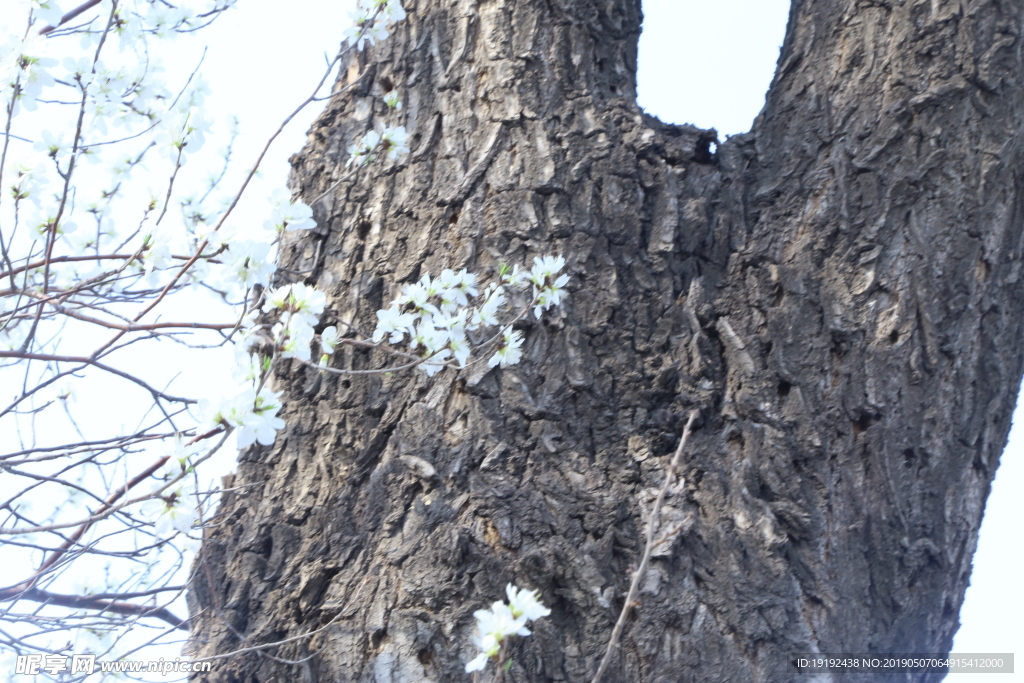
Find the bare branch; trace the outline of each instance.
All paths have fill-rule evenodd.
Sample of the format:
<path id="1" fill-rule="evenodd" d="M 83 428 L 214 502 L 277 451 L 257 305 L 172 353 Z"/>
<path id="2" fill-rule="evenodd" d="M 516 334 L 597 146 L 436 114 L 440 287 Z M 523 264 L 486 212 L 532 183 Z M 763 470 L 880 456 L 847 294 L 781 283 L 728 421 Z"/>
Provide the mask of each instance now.
<path id="1" fill-rule="evenodd" d="M 599 683 L 612 657 L 630 611 L 633 607 L 639 585 L 645 575 L 654 546 L 654 536 L 662 506 L 668 490 L 674 480 L 677 467 L 694 424 L 700 412 L 695 409 L 691 411 L 678 446 L 669 465 L 664 483 L 653 506 L 649 520 L 645 548 L 640 565 L 633 575 L 630 587 L 623 606 L 598 669 L 591 683 Z"/>
<path id="2" fill-rule="evenodd" d="M 24 600 L 51 605 L 100 611 L 126 615 L 133 615 L 141 617 L 152 617 L 162 620 L 180 630 L 189 630 L 188 620 L 177 617 L 166 608 L 133 604 L 119 600 L 108 600 L 91 596 L 84 596 L 68 595 L 53 593 L 36 588 L 30 588 L 12 597 L 16 600 Z"/>

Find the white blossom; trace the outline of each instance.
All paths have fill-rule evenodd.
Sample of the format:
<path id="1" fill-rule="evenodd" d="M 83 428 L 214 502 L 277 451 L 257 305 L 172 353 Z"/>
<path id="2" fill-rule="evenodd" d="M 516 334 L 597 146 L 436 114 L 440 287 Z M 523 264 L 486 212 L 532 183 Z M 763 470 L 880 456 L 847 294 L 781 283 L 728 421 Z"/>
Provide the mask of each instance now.
<path id="1" fill-rule="evenodd" d="M 483 670 L 486 666 L 487 662 L 498 657 L 500 649 L 500 642 L 492 634 L 483 634 L 475 633 L 472 638 L 473 642 L 481 651 L 476 657 L 466 664 L 465 671 L 469 673 Z"/>
<path id="2" fill-rule="evenodd" d="M 502 602 L 496 601 L 489 610 L 478 610 L 473 614 L 477 621 L 479 631 L 485 635 L 492 635 L 499 641 L 510 635 L 528 636 L 531 632 L 525 627 L 528 619 L 525 615 L 515 616 L 509 606 Z"/>
<path id="3" fill-rule="evenodd" d="M 483 670 L 489 660 L 495 660 L 499 657 L 501 645 L 506 638 L 512 635 L 527 636 L 531 633 L 525 626 L 527 622 L 550 615 L 550 611 L 539 602 L 536 591 L 531 591 L 508 584 L 506 588 L 509 604 L 498 601 L 494 602 L 489 610 L 475 610 L 476 628 L 471 640 L 481 652 L 465 666 L 466 673 Z"/>
<path id="4" fill-rule="evenodd" d="M 271 213 L 271 217 L 263 225 L 270 230 L 280 231 L 284 230 L 291 231 L 315 228 L 316 223 L 312 218 L 312 208 L 300 201 L 291 201 L 289 193 L 285 190 L 277 190 L 270 196 L 275 205 Z"/>
<path id="5" fill-rule="evenodd" d="M 371 22 L 370 16 L 365 11 L 349 12 L 353 21 L 353 25 L 344 30 L 343 35 L 344 40 L 351 43 L 355 43 L 356 49 L 361 51 L 366 43 L 363 35 L 366 26 Z"/>
<path id="6" fill-rule="evenodd" d="M 293 313 L 297 316 L 301 316 L 312 324 L 317 322 L 324 309 L 326 301 L 325 295 L 314 287 L 300 283 L 292 284 L 292 296 L 291 303 Z"/>
<path id="7" fill-rule="evenodd" d="M 324 294 L 313 287 L 300 283 L 296 283 L 277 288 L 268 290 L 263 308 L 264 313 L 276 309 L 280 309 L 288 312 L 312 325 L 317 322 L 324 309 L 326 298 Z"/>
<path id="8" fill-rule="evenodd" d="M 311 345 L 314 334 L 313 325 L 305 318 L 296 314 L 287 314 L 284 322 L 277 323 L 273 329 L 273 335 L 279 346 L 282 358 L 296 358 L 308 362 L 311 358 Z"/>
<path id="9" fill-rule="evenodd" d="M 495 326 L 499 324 L 497 314 L 499 307 L 505 303 L 504 289 L 500 286 L 496 286 L 489 294 L 483 305 L 474 310 L 471 322 L 474 326 Z"/>
<path id="10" fill-rule="evenodd" d="M 15 71 L 19 86 L 18 99 L 16 103 L 28 111 L 34 111 L 37 107 L 36 99 L 42 94 L 42 89 L 55 85 L 55 79 L 48 70 L 59 63 L 53 58 L 21 54 L 17 56 L 16 62 L 20 75 Z"/>
<path id="11" fill-rule="evenodd" d="M 203 116 L 200 106 L 189 104 L 203 99 L 193 87 L 193 97 L 178 105 L 178 107 L 167 114 L 156 129 L 154 137 L 159 153 L 171 161 L 176 163 L 179 159 L 183 159 L 189 154 L 200 151 L 205 141 L 205 136 L 210 126 L 209 121 Z"/>
<path id="12" fill-rule="evenodd" d="M 389 343 L 393 344 L 400 343 L 406 334 L 411 334 L 417 316 L 409 313 L 402 313 L 398 306 L 393 306 L 388 309 L 376 312 L 378 323 L 372 338 L 374 343 L 379 343 L 385 336 L 389 336 Z"/>
<path id="13" fill-rule="evenodd" d="M 539 288 L 545 286 L 547 280 L 559 272 L 564 266 L 564 258 L 561 256 L 544 256 L 534 258 L 534 265 L 528 276 L 529 281 Z"/>
<path id="14" fill-rule="evenodd" d="M 376 158 L 375 153 L 379 148 L 390 159 L 395 160 L 408 153 L 408 134 L 403 126 L 386 127 L 379 131 L 373 130 L 366 132 L 360 140 L 348 148 L 349 164 L 365 165 Z"/>
<path id="15" fill-rule="evenodd" d="M 164 232 L 151 234 L 146 237 L 146 249 L 143 253 L 143 259 L 145 267 L 145 272 L 149 274 L 156 270 L 161 270 L 167 268 L 172 261 L 170 242 L 168 235 Z"/>
<path id="16" fill-rule="evenodd" d="M 471 348 L 469 342 L 464 334 L 453 334 L 449 341 L 449 348 L 453 357 L 459 365 L 460 368 L 464 367 L 471 353 Z"/>
<path id="17" fill-rule="evenodd" d="M 457 273 L 449 269 L 445 269 L 438 279 L 441 290 L 440 295 L 442 299 L 442 310 L 446 306 L 453 308 L 467 306 L 469 302 L 469 297 L 477 295 L 476 282 L 476 275 L 468 272 L 464 269 Z"/>
<path id="18" fill-rule="evenodd" d="M 415 326 L 413 330 L 410 346 L 413 350 L 422 346 L 429 355 L 439 351 L 447 345 L 449 338 L 449 332 L 434 325 L 432 318 L 421 318 Z"/>
<path id="19" fill-rule="evenodd" d="M 55 27 L 59 25 L 63 15 L 63 13 L 58 3 L 54 0 L 33 0 L 34 9 L 33 11 L 34 17 L 40 20 L 47 25 Z"/>
<path id="20" fill-rule="evenodd" d="M 400 294 L 393 303 L 400 306 L 411 303 L 421 314 L 434 315 L 441 315 L 441 310 L 430 300 L 443 292 L 439 282 L 431 280 L 429 274 L 425 274 L 418 282 L 403 287 Z"/>
<path id="21" fill-rule="evenodd" d="M 280 394 L 264 386 L 257 395 L 255 388 L 251 386 L 233 396 L 216 403 L 206 400 L 201 400 L 199 406 L 201 430 L 205 431 L 218 426 L 226 425 L 236 429 L 237 448 L 242 449 L 257 441 L 263 445 L 272 445 L 276 436 L 276 432 L 285 426 L 284 421 L 276 416 L 281 407 Z"/>
<path id="22" fill-rule="evenodd" d="M 422 355 L 431 360 L 421 364 L 421 369 L 432 375 L 453 361 L 460 367 L 465 367 L 472 353 L 474 340 L 469 335 L 480 328 L 501 325 L 499 314 L 507 299 L 504 287 L 494 281 L 481 289 L 477 283 L 479 277 L 465 269 L 458 271 L 446 269 L 436 278 L 424 273 L 418 281 L 403 286 L 390 307 L 377 312 L 378 323 L 372 338 L 375 344 L 387 338 L 391 344 L 400 344 L 409 335 L 409 350 L 422 349 Z M 535 259 L 534 268 L 528 272 L 502 267 L 499 279 L 511 285 L 532 285 L 534 289 L 533 307 L 536 313 L 561 302 L 568 277 L 557 273 L 565 265 L 562 257 L 547 256 Z M 502 331 L 500 345 L 489 360 L 490 366 L 509 367 L 522 359 L 523 334 L 507 326 Z"/>
<path id="23" fill-rule="evenodd" d="M 380 144 L 386 153 L 389 159 L 395 160 L 406 154 L 410 151 L 407 145 L 408 135 L 403 126 L 385 128 L 380 135 Z"/>
<path id="24" fill-rule="evenodd" d="M 71 146 L 65 140 L 65 135 L 64 131 L 59 131 L 55 133 L 45 128 L 40 135 L 40 140 L 34 143 L 34 149 L 47 155 L 59 162 L 66 158 L 70 152 Z"/>
<path id="25" fill-rule="evenodd" d="M 232 229 L 224 227 L 217 230 L 215 225 L 210 225 L 201 221 L 192 226 L 190 231 L 195 241 L 196 247 L 205 240 L 208 244 L 208 247 L 215 251 L 223 247 L 231 247 L 237 242 L 241 245 L 239 250 L 247 249 L 244 245 L 245 240 L 239 240 L 235 238 Z M 256 243 L 265 243 L 270 240 L 261 240 Z"/>
<path id="26" fill-rule="evenodd" d="M 11 194 L 16 202 L 29 201 L 36 207 L 40 206 L 41 195 L 47 183 L 46 169 L 41 166 L 32 166 L 21 165 L 16 168 L 14 181 L 10 188 Z"/>
<path id="27" fill-rule="evenodd" d="M 283 210 L 281 212 L 282 223 L 285 230 L 292 231 L 316 228 L 316 223 L 312 218 L 313 213 L 311 207 L 300 201 L 294 201 L 287 207 L 287 211 Z"/>
<path id="28" fill-rule="evenodd" d="M 159 478 L 168 481 L 185 473 L 188 469 L 191 458 L 200 450 L 198 444 L 190 444 L 186 437 L 180 433 L 176 433 L 170 442 L 170 451 L 165 455 L 169 458 L 159 472 Z"/>
<path id="29" fill-rule="evenodd" d="M 263 341 L 261 333 L 264 326 L 255 324 L 260 313 L 258 309 L 254 309 L 241 317 L 239 321 L 240 332 L 236 335 L 234 344 L 236 352 L 236 369 L 239 362 L 239 357 L 243 357 L 248 354 L 249 350 Z M 265 370 L 269 368 L 269 359 L 263 360 Z M 247 380 L 240 380 L 235 381 L 244 382 Z"/>
<path id="30" fill-rule="evenodd" d="M 488 362 L 490 368 L 500 364 L 502 368 L 517 364 L 520 360 L 522 356 L 521 346 L 524 340 L 521 332 L 513 330 L 510 326 L 503 329 L 503 338 L 501 347 L 495 353 Z"/>
<path id="31" fill-rule="evenodd" d="M 517 286 L 525 283 L 530 274 L 529 271 L 522 271 L 517 263 L 509 269 L 503 265 L 502 269 L 501 276 L 501 281 L 512 286 Z"/>
<path id="32" fill-rule="evenodd" d="M 200 400 L 198 406 L 200 427 L 199 431 L 206 432 L 218 427 L 225 426 L 235 427 L 241 424 L 246 416 L 252 410 L 252 403 L 255 397 L 255 392 L 244 391 L 238 395 L 215 402 L 205 398 Z"/>
<path id="33" fill-rule="evenodd" d="M 266 242 L 246 240 L 231 242 L 228 246 L 226 261 L 225 277 L 230 284 L 246 289 L 258 285 L 265 286 L 269 284 L 271 277 L 277 268 L 275 263 L 270 258 L 270 244 Z"/>
<path id="34" fill-rule="evenodd" d="M 499 645 L 509 635 L 529 636 L 531 632 L 525 627 L 527 621 L 526 616 L 514 617 L 510 607 L 503 602 L 497 601 L 492 604 L 491 609 L 474 611 L 474 616 L 476 620 L 476 631 L 473 638 L 475 644 L 491 657 L 497 656 L 497 648 L 493 647 L 495 642 Z"/>
<path id="35" fill-rule="evenodd" d="M 369 15 L 379 11 L 379 15 L 389 24 L 406 18 L 406 14 L 400 0 L 357 0 L 357 7 L 358 9 Z"/>
<path id="36" fill-rule="evenodd" d="M 340 339 L 337 327 L 335 326 L 329 326 L 322 331 L 320 335 L 321 343 L 321 347 L 324 354 L 329 355 L 333 354 Z"/>
<path id="37" fill-rule="evenodd" d="M 361 0 L 357 3 L 356 12 L 349 12 L 354 24 L 343 32 L 346 42 L 353 43 L 357 49 L 361 51 L 368 45 L 372 46 L 388 38 L 390 34 L 388 27 L 394 23 L 405 18 L 406 14 L 399 0 Z"/>
<path id="38" fill-rule="evenodd" d="M 243 393 L 245 399 L 253 398 L 248 412 L 239 416 L 241 420 L 237 426 L 237 448 L 242 449 L 256 442 L 266 446 L 272 445 L 276 437 L 276 432 L 285 427 L 285 422 L 276 416 L 281 407 L 280 394 L 265 387 L 256 396 L 251 389 Z"/>
<path id="39" fill-rule="evenodd" d="M 349 147 L 347 151 L 350 157 L 348 163 L 351 164 L 364 165 L 373 160 L 373 153 L 380 142 L 381 138 L 380 134 L 375 130 L 371 130 L 366 132 L 360 140 Z"/>
<path id="40" fill-rule="evenodd" d="M 534 265 L 526 279 L 533 284 L 534 294 L 536 301 L 533 311 L 536 318 L 540 318 L 543 311 L 553 305 L 560 305 L 564 292 L 564 288 L 570 279 L 568 275 L 555 276 L 564 266 L 565 262 L 563 256 L 534 257 Z"/>
<path id="41" fill-rule="evenodd" d="M 562 297 L 564 296 L 564 287 L 567 283 L 569 279 L 569 275 L 562 275 L 554 281 L 551 285 L 540 290 L 536 294 L 536 304 L 533 309 L 535 317 L 539 319 L 542 312 L 551 306 L 557 306 L 561 304 Z"/>
<path id="42" fill-rule="evenodd" d="M 400 0 L 385 0 L 382 5 L 382 15 L 388 23 L 392 23 L 404 20 L 407 16 Z"/>
<path id="43" fill-rule="evenodd" d="M 506 593 L 513 616 L 517 618 L 524 616 L 528 622 L 550 615 L 551 610 L 538 601 L 539 592 L 525 589 L 519 589 L 509 582 L 506 587 Z"/>
<path id="44" fill-rule="evenodd" d="M 379 22 L 375 22 L 371 25 L 366 27 L 362 35 L 362 40 L 371 45 L 373 45 L 384 40 L 389 37 L 390 33 L 385 25 Z"/>
<path id="45" fill-rule="evenodd" d="M 194 495 L 187 486 L 182 485 L 170 492 L 164 492 L 161 499 L 162 505 L 159 509 L 158 515 L 155 525 L 155 530 L 158 536 L 166 536 L 172 531 L 186 533 L 191 530 L 198 518 L 198 509 Z"/>
<path id="46" fill-rule="evenodd" d="M 237 344 L 234 346 L 235 352 L 235 366 L 232 373 L 233 379 L 240 383 L 251 383 L 258 382 L 262 376 L 264 369 L 263 360 L 259 354 L 249 352 L 246 344 Z"/>
<path id="47" fill-rule="evenodd" d="M 264 304 L 262 310 L 266 313 L 276 309 L 286 309 L 291 295 L 291 286 L 287 285 L 279 288 L 271 288 L 265 293 Z"/>
<path id="48" fill-rule="evenodd" d="M 96 246 L 96 233 L 93 231 L 81 231 L 70 234 L 65 233 L 64 237 L 64 241 L 67 245 L 70 252 L 74 254 L 80 254 Z M 79 279 L 86 279 L 83 274 L 79 272 Z"/>
<path id="49" fill-rule="evenodd" d="M 92 58 L 84 55 L 80 55 L 75 57 L 69 56 L 64 58 L 62 65 L 67 72 L 63 80 L 69 81 L 81 79 L 87 83 L 92 74 L 93 64 Z"/>
<path id="50" fill-rule="evenodd" d="M 183 6 L 176 7 L 159 3 L 151 3 L 145 18 L 146 27 L 157 37 L 162 38 L 170 37 L 180 27 L 187 27 L 192 16 L 191 10 Z"/>

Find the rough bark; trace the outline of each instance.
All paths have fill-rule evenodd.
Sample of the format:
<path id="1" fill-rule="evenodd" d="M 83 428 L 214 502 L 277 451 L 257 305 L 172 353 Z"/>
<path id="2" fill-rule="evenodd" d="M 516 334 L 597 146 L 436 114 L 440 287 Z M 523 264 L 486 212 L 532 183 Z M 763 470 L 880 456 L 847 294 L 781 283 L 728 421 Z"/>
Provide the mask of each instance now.
<path id="1" fill-rule="evenodd" d="M 191 598 L 201 614 L 192 643 L 202 656 L 267 641 L 303 634 L 339 617 L 330 629 L 269 652 L 305 663 L 290 666 L 249 652 L 222 664 L 210 681 L 465 681 L 473 611 L 501 597 L 507 581 L 538 589 L 553 613 L 515 646 L 507 681 L 589 681 L 611 630 L 640 547 L 647 492 L 658 485 L 690 408 L 703 412 L 669 510 L 682 525 L 674 544 L 654 560 L 608 681 L 807 681 L 787 668 L 791 652 L 947 652 L 952 645 L 987 493 L 1005 442 L 1022 368 L 1021 120 L 1024 110 L 1020 3 L 1000 0 L 795 0 L 774 83 L 751 133 L 715 145 L 715 132 L 664 124 L 642 113 L 633 100 L 640 0 L 406 0 L 409 18 L 386 43 L 351 59 L 340 83 L 362 76 L 356 95 L 328 106 L 295 164 L 295 188 L 315 198 L 345 172 L 346 146 L 386 115 L 380 94 L 397 87 L 414 150 L 403 162 L 373 167 L 317 205 L 319 230 L 285 245 L 282 262 L 330 293 L 325 326 L 338 319 L 368 328 L 400 284 L 449 266 L 484 273 L 549 252 L 566 255 L 573 293 L 563 314 L 525 322 L 525 362 L 512 369 L 340 378 L 286 365 L 275 382 L 288 391 L 287 429 L 272 447 L 243 452 L 235 481 L 246 493 L 227 496 L 203 549 Z M 380 355 L 351 350 L 338 364 L 352 368 L 381 367 Z M 903 674 L 874 680 L 939 680 Z"/>

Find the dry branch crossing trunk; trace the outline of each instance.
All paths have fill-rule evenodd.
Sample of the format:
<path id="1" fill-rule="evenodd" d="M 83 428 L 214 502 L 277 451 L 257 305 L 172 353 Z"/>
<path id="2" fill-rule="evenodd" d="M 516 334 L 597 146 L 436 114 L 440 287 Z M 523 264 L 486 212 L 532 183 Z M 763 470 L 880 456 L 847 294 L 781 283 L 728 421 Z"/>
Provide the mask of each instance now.
<path id="1" fill-rule="evenodd" d="M 285 365 L 275 381 L 288 392 L 287 427 L 273 447 L 245 451 L 217 527 L 209 532 L 194 579 L 195 649 L 206 656 L 330 627 L 309 638 L 267 651 L 290 665 L 250 652 L 220 664 L 211 681 L 465 681 L 474 611 L 501 597 L 507 581 L 539 590 L 553 613 L 516 644 L 506 681 L 588 681 L 598 664 L 642 548 L 644 513 L 692 408 L 703 411 L 682 466 L 685 486 L 670 493 L 666 511 L 680 525 L 677 539 L 655 554 L 607 681 L 808 681 L 787 666 L 794 652 L 947 652 L 952 643 L 985 501 L 1005 441 L 1022 369 L 1021 121 L 1024 111 L 1020 2 L 999 0 L 796 0 L 775 80 L 752 132 L 713 146 L 715 132 L 663 124 L 641 112 L 634 100 L 640 0 L 406 0 L 409 17 L 386 42 L 350 60 L 341 83 L 362 77 L 353 97 L 329 105 L 295 162 L 294 187 L 315 198 L 345 173 L 346 146 L 382 121 L 408 127 L 412 151 L 402 162 L 374 165 L 317 204 L 319 231 L 287 243 L 281 264 L 329 292 L 328 326 L 338 320 L 369 328 L 401 284 L 449 266 L 484 273 L 546 253 L 566 255 L 572 298 L 560 315 L 523 323 L 525 360 L 515 368 L 343 378 Z M 381 367 L 384 356 L 350 348 L 338 367 Z M 394 87 L 406 106 L 390 114 L 379 97 Z M 876 680 L 938 680 L 905 674 Z"/>

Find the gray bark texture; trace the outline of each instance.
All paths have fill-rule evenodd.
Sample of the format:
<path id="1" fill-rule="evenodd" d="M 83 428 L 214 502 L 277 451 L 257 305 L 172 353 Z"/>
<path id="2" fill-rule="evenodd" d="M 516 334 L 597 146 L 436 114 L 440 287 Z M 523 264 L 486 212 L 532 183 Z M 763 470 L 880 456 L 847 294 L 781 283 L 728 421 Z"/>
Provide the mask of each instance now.
<path id="1" fill-rule="evenodd" d="M 985 502 L 1006 439 L 1022 371 L 1022 120 L 1024 113 L 1023 5 L 1017 0 L 795 0 L 775 79 L 751 132 L 716 144 L 716 132 L 660 123 L 634 103 L 640 0 L 405 0 L 409 16 L 384 43 L 348 59 L 338 86 L 359 80 L 352 94 L 329 104 L 294 163 L 293 187 L 309 201 L 346 174 L 347 147 L 375 124 L 406 125 L 412 154 L 368 167 L 317 204 L 318 230 L 287 238 L 281 262 L 329 294 L 323 326 L 345 321 L 369 331 L 400 285 L 451 266 L 493 276 L 500 263 L 528 264 L 536 254 L 565 254 L 571 295 L 561 313 L 523 321 L 525 359 L 513 368 L 340 377 L 285 363 L 274 382 L 287 392 L 286 427 L 272 447 L 247 450 L 194 570 L 192 649 L 201 657 L 326 629 L 288 644 L 219 661 L 208 681 L 466 682 L 474 611 L 502 598 L 506 582 L 539 590 L 552 614 L 514 644 L 505 682 L 588 681 L 595 671 L 642 550 L 645 514 L 692 407 L 703 413 L 663 517 L 676 534 L 657 550 L 606 682 L 840 681 L 791 671 L 789 653 L 945 653 L 952 646 Z M 348 347 L 333 363 L 353 370 L 384 367 L 386 355 Z M 938 681 L 942 675 L 895 674 L 872 681 Z M 406 106 L 389 113 L 380 97 L 394 87 Z M 680 41 L 691 31 L 729 28 L 680 26 Z"/>

